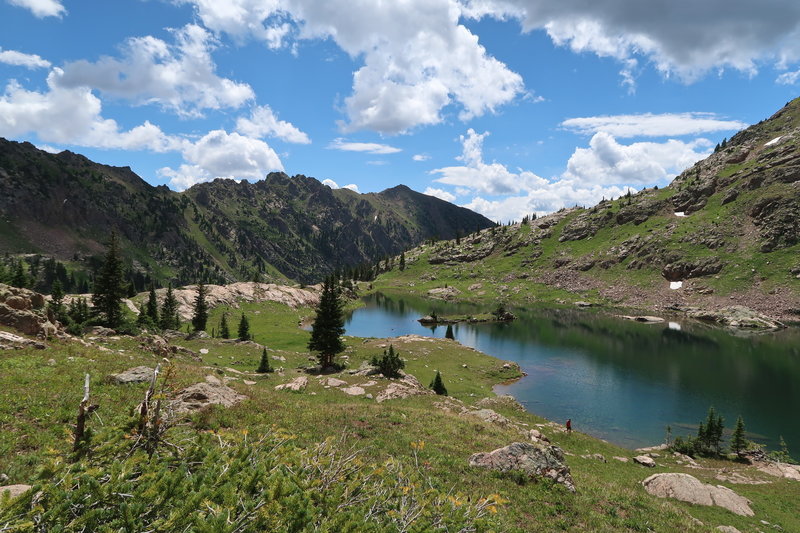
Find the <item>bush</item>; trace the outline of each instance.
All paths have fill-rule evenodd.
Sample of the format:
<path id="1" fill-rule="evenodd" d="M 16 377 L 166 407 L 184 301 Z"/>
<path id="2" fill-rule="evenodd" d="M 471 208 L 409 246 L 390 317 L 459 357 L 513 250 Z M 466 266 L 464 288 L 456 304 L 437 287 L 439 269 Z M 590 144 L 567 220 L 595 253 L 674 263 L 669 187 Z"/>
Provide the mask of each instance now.
<path id="1" fill-rule="evenodd" d="M 400 377 L 400 372 L 405 366 L 404 361 L 399 357 L 399 353 L 396 352 L 391 344 L 387 351 L 386 349 L 382 358 L 373 357 L 373 366 L 377 366 L 381 373 L 388 378 L 396 378 Z"/>

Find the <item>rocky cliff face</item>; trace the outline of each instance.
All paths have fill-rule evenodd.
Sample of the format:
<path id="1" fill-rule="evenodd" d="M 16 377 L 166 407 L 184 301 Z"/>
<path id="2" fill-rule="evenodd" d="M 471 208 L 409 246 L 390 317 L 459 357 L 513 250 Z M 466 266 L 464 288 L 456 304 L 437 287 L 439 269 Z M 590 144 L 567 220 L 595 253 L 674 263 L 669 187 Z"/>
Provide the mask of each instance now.
<path id="1" fill-rule="evenodd" d="M 55 155 L 38 150 L 32 144 L 0 140 L 0 252 L 38 252 L 66 260 L 84 260 L 102 255 L 112 228 L 120 234 L 129 261 L 141 270 L 151 271 L 161 278 L 183 283 L 204 279 L 223 283 L 236 280 L 293 278 L 305 282 L 318 280 L 335 269 L 376 261 L 383 256 L 396 254 L 431 237 L 450 238 L 493 225 L 486 217 L 401 186 L 380 193 L 360 194 L 345 189 L 333 190 L 312 178 L 275 173 L 256 183 L 221 180 L 197 185 L 183 193 L 175 193 L 164 186 L 152 187 L 126 167 L 103 166 L 68 151 Z"/>

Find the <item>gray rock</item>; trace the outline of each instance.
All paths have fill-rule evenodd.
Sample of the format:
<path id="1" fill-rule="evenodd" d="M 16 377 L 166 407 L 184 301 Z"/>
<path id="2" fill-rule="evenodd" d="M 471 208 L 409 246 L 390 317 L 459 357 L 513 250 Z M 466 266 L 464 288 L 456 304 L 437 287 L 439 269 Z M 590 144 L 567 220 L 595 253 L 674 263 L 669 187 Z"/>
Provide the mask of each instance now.
<path id="1" fill-rule="evenodd" d="M 201 409 L 210 405 L 221 405 L 225 407 L 230 407 L 235 405 L 248 398 L 240 394 L 223 384 L 206 382 L 204 383 L 198 383 L 184 389 L 177 394 L 171 405 L 175 412 L 187 412 Z"/>
<path id="2" fill-rule="evenodd" d="M 352 396 L 360 396 L 365 394 L 365 389 L 361 387 L 357 386 L 352 386 L 339 389 L 346 394 Z"/>
<path id="3" fill-rule="evenodd" d="M 717 530 L 723 533 L 742 533 L 738 529 L 733 526 L 732 526 L 721 525 L 716 527 Z"/>
<path id="4" fill-rule="evenodd" d="M 475 403 L 476 406 L 482 408 L 490 408 L 505 407 L 513 409 L 517 411 L 524 411 L 524 407 L 511 395 L 500 395 L 500 396 L 484 398 Z"/>
<path id="5" fill-rule="evenodd" d="M 347 382 L 333 377 L 324 378 L 321 382 L 322 386 L 334 387 L 334 388 L 343 386 L 347 385 Z"/>
<path id="6" fill-rule="evenodd" d="M 652 468 L 656 466 L 655 461 L 650 457 L 645 455 L 641 455 L 633 458 L 634 462 L 643 466 Z"/>
<path id="7" fill-rule="evenodd" d="M 0 499 L 2 499 L 7 493 L 10 499 L 14 499 L 23 494 L 32 488 L 30 485 L 22 484 L 13 484 L 15 485 L 0 486 Z"/>
<path id="8" fill-rule="evenodd" d="M 741 516 L 755 516 L 750 506 L 750 501 L 725 487 L 705 484 L 689 474 L 679 473 L 662 473 L 653 475 L 645 479 L 642 483 L 646 491 L 650 494 L 662 498 L 671 498 L 694 504 L 708 506 L 719 506 Z"/>
<path id="9" fill-rule="evenodd" d="M 477 418 L 485 422 L 495 424 L 502 426 L 507 426 L 512 422 L 507 418 L 490 409 L 481 409 L 474 411 L 465 411 L 461 415 Z"/>
<path id="10" fill-rule="evenodd" d="M 146 366 L 140 366 L 131 368 L 117 374 L 110 374 L 109 379 L 112 383 L 119 384 L 124 384 L 148 382 L 152 380 L 154 369 Z"/>
<path id="11" fill-rule="evenodd" d="M 570 492 L 575 492 L 574 482 L 571 477 L 569 467 L 563 463 L 564 458 L 562 450 L 555 446 L 539 446 L 529 443 L 516 442 L 504 447 L 488 452 L 476 453 L 469 458 L 469 466 L 486 468 L 502 472 L 519 471 L 524 473 L 532 478 L 539 477 L 545 477 L 565 486 Z"/>
<path id="12" fill-rule="evenodd" d="M 279 385 L 275 386 L 276 391 L 284 390 L 288 390 L 294 392 L 302 392 L 307 387 L 308 383 L 308 378 L 304 376 L 301 376 L 296 378 L 289 382 Z"/>

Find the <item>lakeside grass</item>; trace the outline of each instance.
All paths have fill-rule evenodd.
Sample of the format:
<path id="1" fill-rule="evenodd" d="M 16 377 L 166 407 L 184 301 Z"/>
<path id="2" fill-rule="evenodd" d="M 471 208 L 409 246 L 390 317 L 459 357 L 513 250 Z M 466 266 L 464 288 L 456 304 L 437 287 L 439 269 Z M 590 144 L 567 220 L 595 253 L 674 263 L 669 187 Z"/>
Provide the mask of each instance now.
<path id="1" fill-rule="evenodd" d="M 800 499 L 800 483 L 772 478 L 728 461 L 700 461 L 703 469 L 690 469 L 663 454 L 654 470 L 614 460 L 612 456 L 633 457 L 632 452 L 581 433 L 567 434 L 539 416 L 501 406 L 494 409 L 524 428 L 538 427 L 557 445 L 565 450 L 578 491 L 575 495 L 548 481 L 536 482 L 468 467 L 468 458 L 474 452 L 492 450 L 525 439 L 517 428 L 487 423 L 434 406 L 442 397 L 420 396 L 380 403 L 363 397 L 350 397 L 336 388 L 325 388 L 311 375 L 308 388 L 301 394 L 273 390 L 275 386 L 305 373 L 299 368 L 312 364 L 305 349 L 309 334 L 297 325 L 314 314 L 309 308 L 293 309 L 277 303 L 243 304 L 242 309 L 228 309 L 232 333 L 243 310 L 247 315 L 257 343 L 268 346 L 275 367 L 283 367 L 283 374 L 253 375 L 262 351 L 259 345 L 213 339 L 177 340 L 173 342 L 197 353 L 201 362 L 180 354 L 176 359 L 175 389 L 201 381 L 209 374 L 234 379 L 228 384 L 249 399 L 231 409 L 215 408 L 190 416 L 190 423 L 173 430 L 186 437 L 196 431 L 248 431 L 254 434 L 280 427 L 293 435 L 299 445 L 308 446 L 332 436 L 360 449 L 366 461 L 379 463 L 391 457 L 420 467 L 438 488 L 458 491 L 475 500 L 495 492 L 507 501 L 493 517 L 494 531 L 711 531 L 718 525 L 733 525 L 745 532 L 763 528 L 760 519 L 780 526 L 786 531 L 800 530 L 795 505 Z M 39 465 L 56 455 L 67 455 L 71 445 L 71 428 L 82 393 L 82 377 L 85 371 L 92 375 L 92 401 L 100 405 L 99 417 L 91 419 L 90 426 L 122 424 L 143 396 L 147 385 L 111 386 L 104 377 L 139 364 L 154 366 L 159 358 L 141 348 L 136 338 L 97 338 L 95 347 L 56 341 L 46 350 L 25 349 L 0 353 L 0 472 L 8 474 L 11 483 L 26 483 L 35 479 Z M 451 396 L 469 405 L 492 395 L 492 385 L 519 375 L 516 369 L 503 368 L 503 361 L 448 340 L 411 337 L 384 339 L 346 337 L 349 368 L 355 368 L 392 343 L 406 363 L 406 370 L 427 385 L 439 369 Z M 755 518 L 739 517 L 721 509 L 701 507 L 650 497 L 639 483 L 650 474 L 668 471 L 684 471 L 705 482 L 725 485 L 754 501 Z M 714 479 L 722 467 L 772 484 L 734 485 Z M 335 375 L 353 385 L 362 385 L 372 379 L 345 374 Z M 213 309 L 209 325 L 216 324 L 225 308 Z M 604 454 L 606 463 L 580 455 Z M 377 378 L 378 385 L 364 387 L 369 392 L 379 389 L 385 381 Z M 243 379 L 255 381 L 255 385 L 245 385 Z"/>

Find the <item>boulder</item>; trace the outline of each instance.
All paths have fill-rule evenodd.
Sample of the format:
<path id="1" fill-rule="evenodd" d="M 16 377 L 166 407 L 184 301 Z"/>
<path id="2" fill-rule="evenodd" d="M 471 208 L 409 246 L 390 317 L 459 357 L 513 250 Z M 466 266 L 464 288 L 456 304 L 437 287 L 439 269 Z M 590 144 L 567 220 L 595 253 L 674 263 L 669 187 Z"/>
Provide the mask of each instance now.
<path id="1" fill-rule="evenodd" d="M 357 396 L 364 395 L 366 391 L 364 388 L 357 386 L 352 386 L 339 389 L 346 394 L 352 396 Z"/>
<path id="2" fill-rule="evenodd" d="M 721 308 L 717 310 L 709 310 L 692 308 L 688 309 L 686 313 L 688 317 L 708 322 L 715 323 L 733 328 L 746 329 L 778 329 L 786 327 L 784 324 L 758 312 L 743 306 L 738 305 Z"/>
<path id="3" fill-rule="evenodd" d="M 148 382 L 152 381 L 154 369 L 146 366 L 138 366 L 126 370 L 117 374 L 110 374 L 109 379 L 112 383 L 119 384 L 124 384 Z"/>
<path id="4" fill-rule="evenodd" d="M 339 387 L 347 385 L 347 382 L 333 377 L 328 377 L 321 380 L 321 385 L 329 387 Z"/>
<path id="5" fill-rule="evenodd" d="M 477 418 L 485 422 L 495 424 L 502 426 L 507 426 L 512 423 L 508 418 L 490 409 L 480 409 L 473 411 L 469 410 L 462 413 L 463 416 L 467 416 Z"/>
<path id="6" fill-rule="evenodd" d="M 432 298 L 447 300 L 452 300 L 462 292 L 454 287 L 446 287 L 444 288 L 435 288 L 428 291 L 427 295 Z"/>
<path id="7" fill-rule="evenodd" d="M 9 349 L 16 348 L 33 347 L 37 349 L 44 349 L 47 347 L 44 343 L 25 338 L 5 331 L 0 331 L 0 349 Z"/>
<path id="8" fill-rule="evenodd" d="M 549 438 L 542 433 L 536 429 L 531 429 L 528 433 L 529 437 L 532 442 L 539 443 L 550 444 Z"/>
<path id="9" fill-rule="evenodd" d="M 699 277 L 716 274 L 722 270 L 723 265 L 719 258 L 715 257 L 708 257 L 692 260 L 681 260 L 665 265 L 662 270 L 662 276 L 669 281 L 682 281 L 691 278 Z"/>
<path id="10" fill-rule="evenodd" d="M 741 516 L 754 516 L 749 500 L 737 494 L 729 488 L 705 484 L 689 474 L 679 473 L 662 473 L 653 475 L 645 479 L 642 483 L 646 491 L 650 494 L 662 498 L 672 498 L 694 504 L 708 506 L 719 506 Z"/>
<path id="11" fill-rule="evenodd" d="M 738 529 L 733 526 L 719 525 L 721 526 L 717 526 L 717 530 L 723 533 L 742 533 Z"/>
<path id="12" fill-rule="evenodd" d="M 7 494 L 10 499 L 14 499 L 23 494 L 32 488 L 30 485 L 22 484 L 15 484 L 13 485 L 0 486 L 0 500 L 2 500 Z"/>
<path id="13" fill-rule="evenodd" d="M 754 463 L 759 470 L 770 475 L 800 481 L 800 465 L 795 465 L 786 463 L 774 462 L 771 461 L 767 462 L 760 462 Z"/>
<path id="14" fill-rule="evenodd" d="M 651 457 L 644 455 L 640 455 L 633 458 L 634 462 L 643 466 L 652 468 L 656 466 L 655 461 Z"/>
<path id="15" fill-rule="evenodd" d="M 488 452 L 476 453 L 469 458 L 469 466 L 480 467 L 503 472 L 519 471 L 533 478 L 540 477 L 545 477 L 565 486 L 570 492 L 575 492 L 574 482 L 571 477 L 569 467 L 563 463 L 564 458 L 562 450 L 555 446 L 539 446 L 529 443 L 516 442 L 507 446 Z"/>
<path id="16" fill-rule="evenodd" d="M 171 403 L 173 410 L 178 413 L 198 410 L 211 405 L 221 405 L 225 407 L 230 407 L 235 405 L 248 398 L 240 394 L 223 384 L 206 382 L 192 385 L 180 391 Z"/>
<path id="17" fill-rule="evenodd" d="M 307 387 L 308 383 L 308 378 L 304 376 L 301 376 L 296 378 L 291 381 L 274 387 L 276 391 L 284 390 L 288 390 L 294 392 L 302 392 Z"/>
<path id="18" fill-rule="evenodd" d="M 422 388 L 412 386 L 404 382 L 393 381 L 382 391 L 377 394 L 375 398 L 378 403 L 388 400 L 404 398 L 415 395 L 429 395 L 434 394 L 432 391 Z"/>

